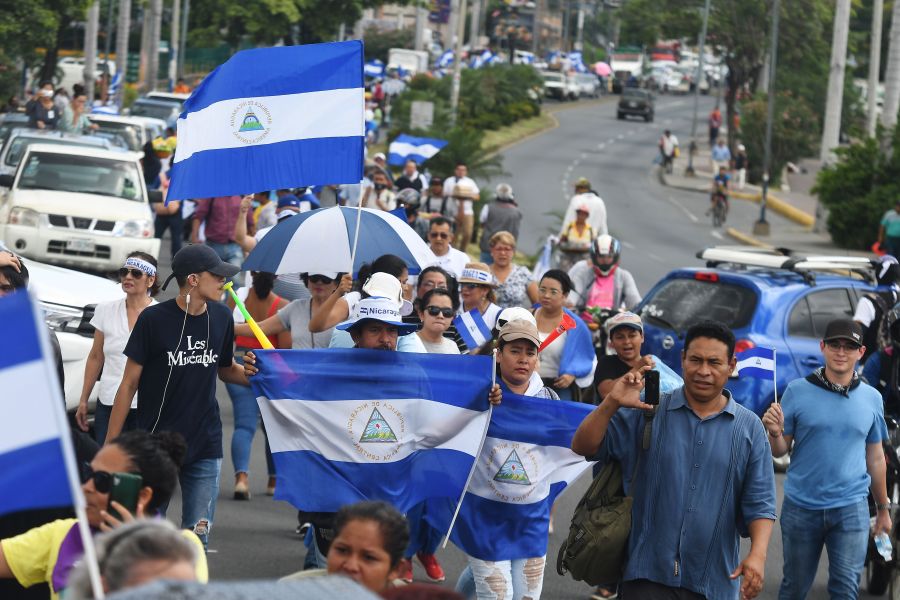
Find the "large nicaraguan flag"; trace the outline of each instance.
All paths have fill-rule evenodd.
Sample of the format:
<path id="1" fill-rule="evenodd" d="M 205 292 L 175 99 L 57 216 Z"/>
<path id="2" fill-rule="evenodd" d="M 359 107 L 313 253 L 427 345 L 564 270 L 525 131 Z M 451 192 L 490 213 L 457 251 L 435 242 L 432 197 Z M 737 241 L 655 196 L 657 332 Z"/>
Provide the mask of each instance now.
<path id="1" fill-rule="evenodd" d="M 737 369 L 740 376 L 748 376 L 766 379 L 773 379 L 775 368 L 775 354 L 774 349 L 763 347 L 755 347 L 737 354 Z"/>
<path id="2" fill-rule="evenodd" d="M 175 154 L 168 199 L 174 200 L 250 193 L 265 190 L 359 182 L 362 177 L 364 146 L 363 46 L 360 40 L 346 42 L 254 49 L 238 52 L 204 79 L 184 105 L 184 110 L 177 122 L 178 145 Z"/>
<path id="3" fill-rule="evenodd" d="M 250 380 L 258 399 L 278 477 L 275 498 L 288 501 L 302 511 L 335 512 L 340 506 L 367 499 L 388 501 L 404 512 L 426 499 L 444 497 L 459 499 L 487 428 L 492 361 L 489 357 L 453 356 L 356 349 L 337 350 L 313 350 L 258 351 L 260 372 Z"/>
<path id="4" fill-rule="evenodd" d="M 504 390 L 502 403 L 495 407 L 485 443 L 450 537 L 459 548 L 471 556 L 485 561 L 495 561 L 544 556 L 547 552 L 550 509 L 559 494 L 593 464 L 570 450 L 572 438 L 578 426 L 594 407 L 578 403 L 515 395 Z M 425 519 L 439 531 L 447 531 L 455 508 L 455 501 L 429 501 Z"/>
<path id="5" fill-rule="evenodd" d="M 0 435 L 0 514 L 25 510 L 74 505 L 66 467 L 67 431 L 65 426 L 64 403 L 50 356 L 48 332 L 35 302 L 23 291 L 0 298 L 0 321 L 3 325 L 3 336 L 8 342 L 0 360 Z"/>
<path id="6" fill-rule="evenodd" d="M 388 163 L 392 165 L 403 165 L 405 161 L 411 159 L 420 165 L 425 161 L 433 157 L 449 143 L 446 140 L 416 137 L 405 134 L 401 134 L 389 145 Z"/>

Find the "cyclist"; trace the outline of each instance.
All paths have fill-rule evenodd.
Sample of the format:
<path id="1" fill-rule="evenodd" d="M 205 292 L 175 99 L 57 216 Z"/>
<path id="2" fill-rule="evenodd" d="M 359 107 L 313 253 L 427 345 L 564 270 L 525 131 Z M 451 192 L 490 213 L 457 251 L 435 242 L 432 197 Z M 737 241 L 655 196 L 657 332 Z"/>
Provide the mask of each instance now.
<path id="1" fill-rule="evenodd" d="M 593 308 L 613 310 L 632 307 L 640 303 L 641 297 L 631 273 L 619 266 L 621 243 L 609 235 L 600 235 L 591 244 L 589 258 L 578 262 L 567 272 L 573 285 L 568 297 L 568 305 L 578 308 L 578 312 Z"/>
<path id="2" fill-rule="evenodd" d="M 707 214 L 715 210 L 717 202 L 721 200 L 724 204 L 725 212 L 724 217 L 727 217 L 729 207 L 730 177 L 725 166 L 720 166 L 718 172 L 713 179 L 711 198 L 711 205 L 710 210 Z"/>

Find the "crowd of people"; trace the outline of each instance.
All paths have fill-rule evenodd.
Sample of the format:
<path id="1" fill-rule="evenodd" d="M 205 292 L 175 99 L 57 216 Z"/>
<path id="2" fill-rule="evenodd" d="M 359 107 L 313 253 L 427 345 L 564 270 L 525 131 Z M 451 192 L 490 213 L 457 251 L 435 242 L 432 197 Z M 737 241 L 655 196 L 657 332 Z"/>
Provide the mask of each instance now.
<path id="1" fill-rule="evenodd" d="M 882 442 L 887 435 L 880 396 L 855 374 L 871 324 L 842 319 L 829 324 L 820 346 L 826 366 L 792 385 L 761 421 L 725 388 L 736 364 L 734 334 L 723 324 L 705 320 L 686 331 L 679 375 L 658 357 L 642 353 L 643 320 L 629 310 L 642 300 L 633 277 L 620 263 L 622 247 L 607 228 L 605 204 L 586 179 L 579 179 L 559 232 L 561 259 L 557 266 L 536 274 L 515 261 L 521 215 L 511 185 L 501 183 L 475 219 L 480 189 L 462 163 L 446 179 L 421 173 L 411 160 L 396 178 L 377 155 L 362 184 L 332 190 L 335 203 L 403 213 L 435 255 L 434 264 L 411 274 L 410 265 L 391 253 L 375 258 L 357 272 L 240 273 L 246 255 L 280 221 L 324 204 L 312 189 L 195 200 L 188 230 L 191 244 L 173 249 L 172 270 L 160 288 L 159 266 L 153 256 L 132 252 L 118 272 L 125 298 L 97 306 L 91 323 L 95 332 L 73 430 L 105 589 L 110 592 L 156 579 L 207 580 L 205 551 L 214 525 L 225 439 L 215 385 L 225 382 L 235 418 L 230 447 L 235 500 L 250 501 L 250 448 L 259 423 L 259 408 L 249 385 L 258 372 L 256 351 L 263 346 L 232 299 L 222 303 L 224 282 L 232 281 L 245 308 L 274 347 L 300 349 L 353 348 L 422 353 L 495 355 L 497 383 L 487 400 L 500 405 L 504 393 L 595 404 L 572 438 L 572 451 L 600 464 L 616 460 L 622 467 L 625 493 L 634 499 L 632 528 L 621 576 L 594 589 L 592 598 L 754 598 L 764 586 L 766 553 L 777 511 L 772 459 L 795 447 L 781 511 L 785 563 L 780 598 L 806 598 L 823 544 L 829 552 L 829 590 L 834 598 L 855 598 L 870 531 L 866 499 L 871 489 L 877 510 L 873 533 L 891 531 Z M 384 502 L 364 502 L 325 513 L 298 513 L 298 529 L 307 544 L 306 568 L 287 579 L 342 574 L 383 597 L 537 599 L 541 593 L 547 556 L 523 556 L 498 563 L 470 556 L 455 586 L 460 597 L 441 589 L 402 588 L 413 580 L 412 561 L 415 556 L 433 583 L 447 579 L 436 554 L 440 535 L 417 508 L 402 514 Z M 90 597 L 90 585 L 73 519 L 58 519 L 0 536 L 0 576 L 23 584 L 48 583 L 53 597 Z M 10 252 L 0 252 L 0 296 L 27 285 L 26 262 Z M 139 477 L 137 504 L 132 510 L 111 499 L 112 481 L 122 473 Z M 462 316 L 480 319 L 492 335 L 475 346 L 459 327 Z M 162 520 L 178 482 L 182 491 L 178 530 Z M 268 494 L 274 494 L 284 473 L 277 473 L 267 444 Z M 658 407 L 645 394 L 646 373 L 659 373 Z M 553 522 L 509 519 L 508 528 L 542 528 L 548 536 Z M 176 297 L 159 303 L 153 298 L 175 279 Z M 96 380 L 100 391 L 92 422 L 88 414 L 88 401 Z M 750 537 L 750 552 L 741 560 L 739 538 Z"/>

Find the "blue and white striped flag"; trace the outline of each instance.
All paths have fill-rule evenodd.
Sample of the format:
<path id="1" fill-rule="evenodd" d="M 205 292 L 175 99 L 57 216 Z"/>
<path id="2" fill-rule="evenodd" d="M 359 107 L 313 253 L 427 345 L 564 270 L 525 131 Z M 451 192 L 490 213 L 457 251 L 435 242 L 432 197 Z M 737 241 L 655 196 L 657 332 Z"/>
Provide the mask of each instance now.
<path id="1" fill-rule="evenodd" d="M 392 165 L 402 165 L 410 158 L 420 165 L 425 161 L 431 158 L 447 145 L 449 141 L 438 139 L 416 137 L 405 134 L 401 134 L 389 145 L 388 163 Z"/>
<path id="2" fill-rule="evenodd" d="M 774 379 L 775 369 L 775 352 L 773 348 L 759 347 L 755 347 L 737 354 L 737 369 L 740 376 L 747 376 L 765 379 Z"/>
<path id="3" fill-rule="evenodd" d="M 584 73 L 588 72 L 587 66 L 583 63 L 583 57 L 581 52 L 573 51 L 568 54 L 569 61 L 570 61 L 573 69 L 580 73 Z"/>
<path id="4" fill-rule="evenodd" d="M 470 67 L 476 69 L 491 64 L 494 55 L 489 49 L 485 49 L 482 53 L 473 57 L 470 63 Z"/>
<path id="5" fill-rule="evenodd" d="M 463 312 L 453 319 L 453 323 L 469 350 L 474 350 L 482 345 L 491 339 L 491 330 L 484 320 L 479 310 L 476 308 L 468 312 Z"/>
<path id="6" fill-rule="evenodd" d="M 358 183 L 362 179 L 364 147 L 363 45 L 358 39 L 346 42 L 254 49 L 239 52 L 205 78 L 187 101 L 177 123 L 178 141 L 168 196 L 169 200 L 251 193 L 261 190 L 279 189 L 326 184 Z"/>
<path id="7" fill-rule="evenodd" d="M 436 65 L 440 68 L 446 68 L 452 65 L 454 61 L 454 53 L 452 49 L 449 49 L 444 51 L 438 59 Z"/>
<path id="8" fill-rule="evenodd" d="M 505 390 L 502 403 L 494 408 L 489 430 L 473 476 L 463 500 L 459 515 L 449 537 L 464 552 L 480 560 L 495 561 L 544 556 L 547 551 L 550 510 L 557 496 L 593 464 L 570 450 L 572 438 L 578 426 L 593 408 L 579 403 L 555 401 L 512 394 Z M 426 518 L 437 531 L 447 531 L 455 508 L 455 501 L 436 500 L 427 502 Z"/>
<path id="9" fill-rule="evenodd" d="M 260 373 L 250 379 L 257 395 L 277 472 L 276 499 L 286 500 L 302 511 L 333 512 L 343 505 L 366 499 L 386 500 L 404 512 L 428 498 L 450 497 L 458 500 L 477 454 L 489 420 L 488 401 L 492 364 L 489 357 L 469 357 L 355 349 L 338 350 L 316 350 L 258 351 Z"/>
<path id="10" fill-rule="evenodd" d="M 67 468 L 69 461 L 73 479 L 77 477 L 70 447 L 64 412 L 65 403 L 57 382 L 56 367 L 51 358 L 47 328 L 36 305 L 26 292 L 16 292 L 0 299 L 0 323 L 4 323 L 4 339 L 9 342 L 0 357 L 0 405 L 0 479 L 0 515 L 25 510 L 69 506 L 75 504 Z"/>
<path id="11" fill-rule="evenodd" d="M 383 62 L 377 59 L 372 59 L 374 60 L 367 61 L 364 66 L 364 74 L 369 77 L 383 77 L 384 73 L 385 67 Z"/>

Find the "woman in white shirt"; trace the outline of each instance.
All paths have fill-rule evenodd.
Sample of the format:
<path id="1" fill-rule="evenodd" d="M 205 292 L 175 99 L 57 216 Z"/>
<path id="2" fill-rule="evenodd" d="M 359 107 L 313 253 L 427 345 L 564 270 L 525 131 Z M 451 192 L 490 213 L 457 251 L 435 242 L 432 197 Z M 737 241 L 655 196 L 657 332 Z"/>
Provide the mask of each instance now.
<path id="1" fill-rule="evenodd" d="M 157 302 L 152 298 L 159 292 L 156 258 L 146 253 L 137 251 L 129 254 L 123 266 L 118 272 L 125 298 L 98 304 L 90 323 L 95 329 L 92 347 L 86 361 L 83 389 L 76 413 L 76 420 L 82 431 L 88 431 L 88 399 L 99 376 L 99 401 L 95 407 L 94 430 L 95 439 L 102 445 L 106 437 L 108 422 L 115 396 L 123 375 L 126 360 L 124 349 L 139 315 L 145 308 Z M 122 431 L 132 430 L 135 424 L 137 400 L 136 393 Z"/>

